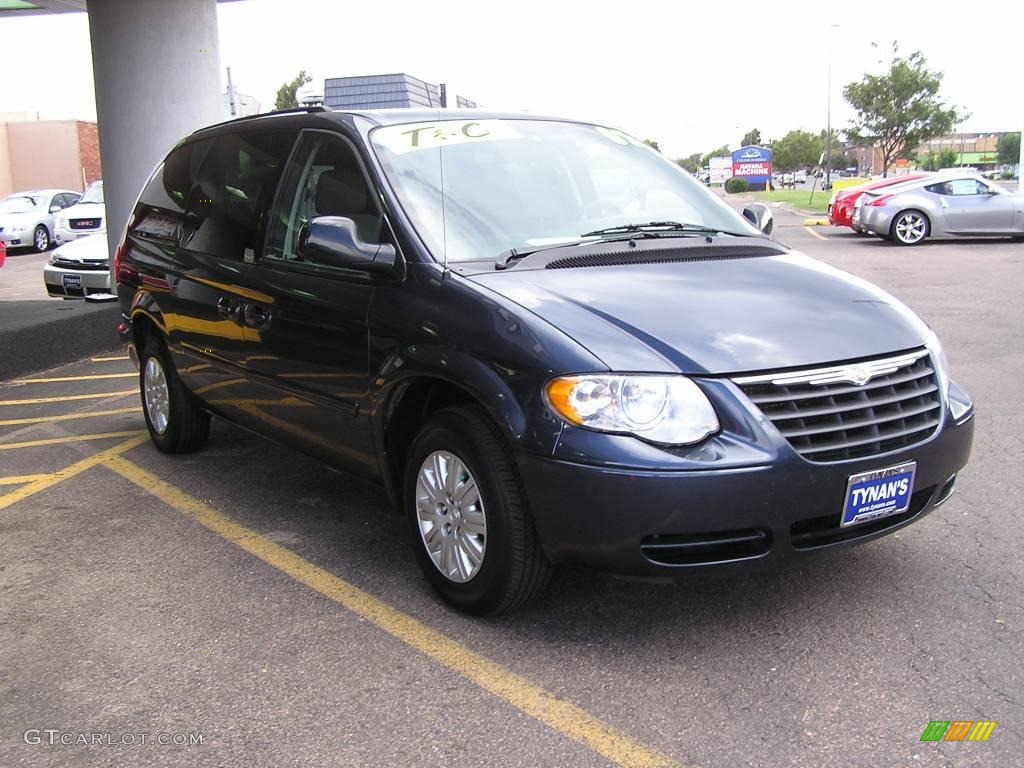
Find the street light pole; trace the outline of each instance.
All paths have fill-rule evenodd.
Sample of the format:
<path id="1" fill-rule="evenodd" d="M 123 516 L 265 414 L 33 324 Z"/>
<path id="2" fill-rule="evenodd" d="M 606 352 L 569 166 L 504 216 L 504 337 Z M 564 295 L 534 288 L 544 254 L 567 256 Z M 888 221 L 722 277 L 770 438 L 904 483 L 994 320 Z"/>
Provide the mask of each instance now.
<path id="1" fill-rule="evenodd" d="M 824 188 L 831 183 L 832 159 L 831 100 L 831 76 L 832 54 L 832 46 L 834 35 L 830 34 L 829 39 L 828 61 L 827 72 L 827 127 L 826 150 L 826 174 Z M 833 24 L 829 26 L 831 30 L 838 29 L 839 24 Z"/>

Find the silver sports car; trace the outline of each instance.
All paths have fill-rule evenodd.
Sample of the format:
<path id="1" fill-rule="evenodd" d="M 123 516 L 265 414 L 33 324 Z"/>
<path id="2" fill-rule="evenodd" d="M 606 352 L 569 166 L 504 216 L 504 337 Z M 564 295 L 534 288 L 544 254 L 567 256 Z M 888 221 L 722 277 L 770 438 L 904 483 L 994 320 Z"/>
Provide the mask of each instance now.
<path id="1" fill-rule="evenodd" d="M 863 229 L 902 245 L 915 245 L 930 237 L 985 236 L 1001 236 L 1024 237 L 1024 193 L 1007 191 L 975 173 L 938 174 L 891 187 L 863 193 L 858 200 L 853 215 L 853 227 Z"/>

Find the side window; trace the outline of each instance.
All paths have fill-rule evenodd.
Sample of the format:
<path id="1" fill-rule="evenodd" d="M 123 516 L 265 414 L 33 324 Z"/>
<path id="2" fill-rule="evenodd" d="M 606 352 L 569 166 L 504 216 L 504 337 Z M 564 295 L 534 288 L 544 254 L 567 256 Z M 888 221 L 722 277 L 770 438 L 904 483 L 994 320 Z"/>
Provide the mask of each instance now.
<path id="1" fill-rule="evenodd" d="M 196 174 L 192 174 L 188 191 L 184 198 L 183 246 L 191 250 L 239 261 L 254 257 L 260 239 L 264 216 L 272 201 L 274 191 L 292 144 L 293 132 L 284 130 L 229 134 L 216 138 Z"/>
<path id="2" fill-rule="evenodd" d="M 75 204 L 79 198 L 78 194 L 65 193 L 58 196 L 58 200 L 54 203 L 58 205 L 63 209 L 67 208 Z"/>
<path id="3" fill-rule="evenodd" d="M 930 185 L 926 187 L 927 191 L 946 196 L 962 196 L 983 195 L 988 194 L 989 188 L 985 185 L 974 179 L 953 179 Z"/>
<path id="4" fill-rule="evenodd" d="M 146 238 L 178 242 L 182 235 L 187 198 L 199 169 L 213 144 L 212 139 L 183 144 L 175 148 L 158 168 L 142 194 L 131 221 L 131 233 Z"/>
<path id="5" fill-rule="evenodd" d="M 301 257 L 296 252 L 300 231 L 307 222 L 318 216 L 343 216 L 354 220 L 359 238 L 366 243 L 381 243 L 382 216 L 371 192 L 370 186 L 351 146 L 341 137 L 328 133 L 312 131 L 301 134 L 299 145 L 285 174 L 277 205 L 272 215 L 264 257 L 300 261 Z"/>

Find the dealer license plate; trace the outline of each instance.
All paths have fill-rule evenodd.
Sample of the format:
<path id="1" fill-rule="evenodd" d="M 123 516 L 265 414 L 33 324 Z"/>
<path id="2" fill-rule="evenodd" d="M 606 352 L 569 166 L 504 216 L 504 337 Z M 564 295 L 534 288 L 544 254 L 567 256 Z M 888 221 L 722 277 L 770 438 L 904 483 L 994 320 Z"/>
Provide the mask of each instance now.
<path id="1" fill-rule="evenodd" d="M 897 466 L 852 475 L 849 479 L 841 522 L 841 528 L 863 523 L 884 517 L 904 512 L 909 508 L 917 462 L 908 462 Z"/>
<path id="2" fill-rule="evenodd" d="M 69 274 L 62 275 L 63 285 L 65 289 L 78 290 L 82 290 L 82 280 L 81 275 Z"/>

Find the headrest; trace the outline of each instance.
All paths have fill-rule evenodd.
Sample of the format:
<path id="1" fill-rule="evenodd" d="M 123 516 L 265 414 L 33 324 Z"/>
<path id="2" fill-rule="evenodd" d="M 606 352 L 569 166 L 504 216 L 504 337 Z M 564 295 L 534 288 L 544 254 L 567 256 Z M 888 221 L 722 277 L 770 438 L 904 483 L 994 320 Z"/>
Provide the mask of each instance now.
<path id="1" fill-rule="evenodd" d="M 315 208 L 319 215 L 349 215 L 363 212 L 367 209 L 368 195 L 364 181 L 349 169 L 336 169 L 325 171 L 319 176 L 316 189 Z"/>

